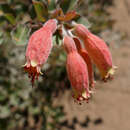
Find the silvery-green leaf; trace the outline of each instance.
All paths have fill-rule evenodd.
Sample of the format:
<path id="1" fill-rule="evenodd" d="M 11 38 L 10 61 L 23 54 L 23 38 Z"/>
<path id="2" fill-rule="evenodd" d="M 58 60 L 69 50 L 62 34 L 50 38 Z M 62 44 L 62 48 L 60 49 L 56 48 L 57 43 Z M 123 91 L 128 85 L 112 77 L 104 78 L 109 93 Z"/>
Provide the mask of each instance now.
<path id="1" fill-rule="evenodd" d="M 13 25 L 17 24 L 16 23 L 15 18 L 11 13 L 5 13 L 4 15 L 7 20 Z"/>
<path id="2" fill-rule="evenodd" d="M 6 106 L 1 106 L 0 109 L 0 118 L 5 118 L 9 117 L 11 113 L 8 107 Z"/>
<path id="3" fill-rule="evenodd" d="M 86 17 L 81 17 L 77 20 L 77 24 L 78 23 L 85 25 L 88 29 L 89 28 L 91 27 L 91 24 L 90 23 Z"/>
<path id="4" fill-rule="evenodd" d="M 35 11 L 37 15 L 38 20 L 42 21 L 43 22 L 47 21 L 46 20 L 46 18 L 48 14 L 48 12 L 45 2 L 37 1 L 33 0 L 33 4 L 35 9 Z"/>
<path id="5" fill-rule="evenodd" d="M 11 34 L 13 42 L 17 45 L 23 45 L 27 44 L 29 36 L 31 30 L 28 26 L 24 25 L 21 24 L 21 25 L 16 26 L 16 28 L 12 30 Z"/>

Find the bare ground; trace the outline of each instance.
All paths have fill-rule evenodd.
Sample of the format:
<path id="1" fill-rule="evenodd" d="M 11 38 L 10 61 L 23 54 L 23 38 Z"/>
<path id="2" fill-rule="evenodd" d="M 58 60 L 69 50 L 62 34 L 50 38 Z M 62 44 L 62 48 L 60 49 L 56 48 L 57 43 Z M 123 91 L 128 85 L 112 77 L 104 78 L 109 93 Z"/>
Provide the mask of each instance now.
<path id="1" fill-rule="evenodd" d="M 118 70 L 116 72 L 114 80 L 110 82 L 106 83 L 98 82 L 96 86 L 96 92 L 93 96 L 89 103 L 90 104 L 84 104 L 80 106 L 73 102 L 73 100 L 69 91 L 63 95 L 62 94 L 60 100 L 58 97 L 58 104 L 64 105 L 64 110 L 66 113 L 65 120 L 62 125 L 62 130 L 130 130 L 130 49 L 129 38 L 125 39 L 127 40 L 122 40 L 123 43 L 119 46 L 117 47 L 116 48 L 114 44 L 118 44 L 119 43 L 114 43 L 114 41 L 112 41 L 113 43 L 111 47 L 111 50 L 113 57 L 114 64 L 118 66 Z M 123 32 L 130 36 L 130 0 L 115 0 L 114 2 L 114 6 L 112 6 L 109 10 L 110 14 L 111 12 L 111 17 L 116 20 L 113 30 Z"/>

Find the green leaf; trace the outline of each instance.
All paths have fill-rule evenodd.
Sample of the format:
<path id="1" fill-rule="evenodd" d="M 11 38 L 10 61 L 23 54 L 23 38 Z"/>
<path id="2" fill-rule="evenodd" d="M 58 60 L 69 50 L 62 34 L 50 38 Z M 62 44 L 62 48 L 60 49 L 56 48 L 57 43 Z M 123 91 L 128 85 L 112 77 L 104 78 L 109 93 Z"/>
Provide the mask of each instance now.
<path id="1" fill-rule="evenodd" d="M 12 38 L 13 42 L 17 45 L 23 45 L 27 44 L 28 39 L 31 29 L 29 28 L 25 25 L 18 25 L 11 33 Z"/>
<path id="2" fill-rule="evenodd" d="M 37 1 L 33 1 L 33 6 L 34 4 L 35 11 L 37 15 L 38 20 L 44 22 L 46 21 L 46 17 L 48 16 L 48 12 L 46 4 L 43 2 Z"/>
<path id="3" fill-rule="evenodd" d="M 0 118 L 5 118 L 9 117 L 11 113 L 8 107 L 6 106 L 2 106 L 4 107 L 0 107 Z"/>
<path id="4" fill-rule="evenodd" d="M 0 91 L 0 102 L 5 100 L 6 98 L 7 100 L 8 94 L 7 96 L 7 91 L 3 88 L 1 86 Z"/>
<path id="5" fill-rule="evenodd" d="M 55 9 L 56 7 L 56 5 L 55 0 L 50 0 L 48 4 L 48 10 L 51 11 Z"/>
<path id="6" fill-rule="evenodd" d="M 13 25 L 17 24 L 16 23 L 15 18 L 12 14 L 9 13 L 5 13 L 4 15 L 7 20 Z"/>
<path id="7" fill-rule="evenodd" d="M 37 107 L 30 106 L 28 110 L 30 114 L 35 115 L 35 114 L 39 114 L 40 113 L 40 109 L 41 108 Z"/>
<path id="8" fill-rule="evenodd" d="M 77 2 L 77 0 L 70 0 L 69 10 L 73 10 Z"/>
<path id="9" fill-rule="evenodd" d="M 56 44 L 60 45 L 58 46 L 62 45 L 62 41 L 59 35 L 57 34 L 55 38 Z"/>
<path id="10" fill-rule="evenodd" d="M 4 42 L 3 33 L 3 31 L 0 31 L 0 45 Z"/>
<path id="11" fill-rule="evenodd" d="M 9 33 L 7 31 L 3 30 L 0 28 L 0 45 L 7 42 L 9 38 L 9 37 L 7 33 Z"/>
<path id="12" fill-rule="evenodd" d="M 65 13 L 69 10 L 75 9 L 74 8 L 77 2 L 77 0 L 62 0 L 61 4 L 60 5 L 61 9 L 62 8 L 64 13 Z"/>
<path id="13" fill-rule="evenodd" d="M 91 26 L 91 25 L 87 18 L 85 17 L 81 17 L 75 22 L 77 22 L 84 25 L 88 28 L 92 27 Z"/>
<path id="14" fill-rule="evenodd" d="M 4 42 L 4 41 L 5 40 L 0 38 L 0 45 Z"/>
<path id="15" fill-rule="evenodd" d="M 19 100 L 19 99 L 15 94 L 11 94 L 13 95 L 10 95 L 10 99 L 9 104 L 11 105 L 18 106 Z"/>

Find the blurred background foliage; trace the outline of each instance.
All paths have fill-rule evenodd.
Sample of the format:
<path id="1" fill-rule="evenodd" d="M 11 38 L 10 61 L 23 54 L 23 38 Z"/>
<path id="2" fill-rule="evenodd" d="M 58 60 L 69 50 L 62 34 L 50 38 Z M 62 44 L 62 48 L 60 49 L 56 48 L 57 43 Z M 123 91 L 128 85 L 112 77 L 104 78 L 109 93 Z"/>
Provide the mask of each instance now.
<path id="1" fill-rule="evenodd" d="M 113 21 L 109 18 L 109 15 L 106 10 L 107 7 L 112 4 L 112 0 L 62 0 L 58 1 L 52 0 L 41 0 L 37 1 L 27 0 L 0 0 L 0 130 L 15 130 L 13 129 L 22 130 L 33 130 L 31 129 L 40 130 L 60 130 L 62 126 L 61 125 L 62 119 L 65 115 L 64 110 L 64 106 L 57 106 L 53 105 L 54 98 L 60 98 L 58 93 L 64 93 L 65 89 L 70 89 L 70 85 L 67 79 L 66 75 L 65 64 L 66 56 L 61 46 L 61 41 L 59 38 L 57 42 L 55 35 L 54 38 L 54 45 L 53 50 L 49 58 L 48 62 L 44 65 L 43 70 L 44 75 L 40 77 L 34 88 L 32 88 L 27 75 L 22 68 L 25 63 L 25 52 L 29 36 L 34 31 L 41 27 L 44 22 L 49 19 L 52 11 L 60 6 L 65 14 L 69 10 L 76 10 L 82 17 L 77 21 L 85 25 L 88 27 L 90 27 L 91 31 L 99 35 L 101 31 L 107 29 L 111 29 Z M 54 3 L 57 2 L 58 4 Z"/>

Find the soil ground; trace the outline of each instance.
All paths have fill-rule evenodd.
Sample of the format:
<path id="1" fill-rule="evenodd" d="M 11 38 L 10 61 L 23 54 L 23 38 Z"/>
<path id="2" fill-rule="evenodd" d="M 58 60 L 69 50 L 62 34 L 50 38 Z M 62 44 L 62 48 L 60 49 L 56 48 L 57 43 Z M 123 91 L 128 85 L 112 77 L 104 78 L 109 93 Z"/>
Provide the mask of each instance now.
<path id="1" fill-rule="evenodd" d="M 58 97 L 58 104 L 64 105 L 64 110 L 66 113 L 65 120 L 62 125 L 62 130 L 130 130 L 130 49 L 129 38 L 125 39 L 127 40 L 122 40 L 122 44 L 118 47 L 114 45 L 118 45 L 118 43 L 114 43 L 114 41 L 112 41 L 111 51 L 113 56 L 113 60 L 114 64 L 118 66 L 118 68 L 114 77 L 114 80 L 110 82 L 106 83 L 101 83 L 103 82 L 98 81 L 96 87 L 96 92 L 93 96 L 89 103 L 90 104 L 82 104 L 81 106 L 74 103 L 70 93 L 69 91 L 62 95 L 60 99 Z M 113 28 L 114 31 L 118 31 L 123 32 L 127 34 L 127 36 L 130 36 L 130 0 L 114 0 L 114 4 L 109 10 L 110 13 L 112 18 L 116 20 L 116 22 Z"/>

